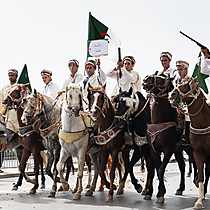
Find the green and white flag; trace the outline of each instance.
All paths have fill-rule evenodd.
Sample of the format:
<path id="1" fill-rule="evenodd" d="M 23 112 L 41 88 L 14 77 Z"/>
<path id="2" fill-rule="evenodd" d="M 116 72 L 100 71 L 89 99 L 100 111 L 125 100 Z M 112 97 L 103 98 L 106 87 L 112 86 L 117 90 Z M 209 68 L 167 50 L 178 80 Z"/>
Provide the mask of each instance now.
<path id="1" fill-rule="evenodd" d="M 27 84 L 30 91 L 31 93 L 32 90 L 28 74 L 27 65 L 25 64 L 21 73 L 17 81 L 18 84 Z"/>
<path id="2" fill-rule="evenodd" d="M 192 76 L 194 79 L 195 77 L 198 83 L 200 88 L 202 88 L 205 93 L 208 94 L 209 90 L 208 92 L 208 88 L 206 84 L 205 79 L 209 77 L 209 75 L 202 73 L 201 68 L 201 56 L 199 57 L 199 61 L 200 62 L 196 63 Z"/>
<path id="3" fill-rule="evenodd" d="M 88 44 L 87 57 L 98 57 L 104 55 L 108 55 L 108 42 L 107 37 L 109 37 L 108 33 L 108 27 L 98 20 L 93 16 L 92 16 L 90 12 L 89 15 L 88 34 Z"/>

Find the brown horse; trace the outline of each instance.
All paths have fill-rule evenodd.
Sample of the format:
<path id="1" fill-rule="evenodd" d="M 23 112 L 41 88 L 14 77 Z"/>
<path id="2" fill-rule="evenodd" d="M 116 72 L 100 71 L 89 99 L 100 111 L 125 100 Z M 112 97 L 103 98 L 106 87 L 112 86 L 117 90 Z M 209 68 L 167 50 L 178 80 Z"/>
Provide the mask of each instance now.
<path id="1" fill-rule="evenodd" d="M 193 154 L 198 170 L 197 184 L 198 190 L 198 198 L 194 205 L 194 209 L 201 209 L 204 207 L 203 202 L 205 195 L 207 191 L 207 187 L 210 174 L 210 116 L 210 109 L 206 102 L 206 99 L 204 95 L 195 80 L 191 78 L 188 78 L 180 84 L 177 87 L 173 92 L 171 96 L 171 101 L 172 99 L 173 104 L 179 107 L 184 103 L 187 107 L 191 122 L 190 133 L 190 140 L 193 150 Z M 205 183 L 204 180 L 204 165 L 206 165 L 205 172 Z"/>
<path id="2" fill-rule="evenodd" d="M 4 102 L 7 106 L 8 110 L 10 108 L 15 108 L 17 112 L 17 118 L 19 125 L 19 134 L 21 138 L 21 144 L 23 148 L 22 154 L 19 167 L 21 174 L 26 180 L 26 181 L 31 183 L 35 185 L 33 187 L 30 191 L 30 194 L 35 194 L 38 187 L 38 185 L 39 165 L 41 166 L 42 176 L 42 183 L 44 186 L 45 179 L 43 171 L 43 160 L 40 154 L 40 151 L 44 149 L 42 144 L 42 140 L 40 135 L 36 132 L 34 130 L 32 126 L 31 125 L 27 126 L 26 125 L 22 123 L 21 118 L 23 111 L 22 105 L 21 103 L 23 98 L 27 92 L 27 88 L 26 86 L 17 84 L 13 86 Z M 34 157 L 34 165 L 35 179 L 32 179 L 25 173 L 26 163 L 32 153 Z"/>
<path id="3" fill-rule="evenodd" d="M 164 181 L 164 175 L 166 167 L 172 155 L 174 154 L 178 164 L 181 174 L 180 185 L 175 194 L 181 195 L 185 188 L 185 164 L 183 156 L 182 151 L 177 149 L 177 145 L 179 138 L 176 128 L 177 124 L 177 116 L 176 109 L 172 107 L 168 99 L 169 92 L 173 90 L 172 80 L 164 75 L 158 75 L 154 74 L 146 77 L 143 83 L 143 88 L 152 96 L 151 107 L 151 122 L 152 124 L 148 126 L 148 132 L 150 135 L 151 141 L 157 158 L 154 158 L 157 169 L 157 175 L 159 179 L 159 184 L 157 196 L 157 203 L 164 203 L 164 196 L 166 192 Z M 147 181 L 152 182 L 154 175 L 153 173 Z M 151 195 L 150 193 L 147 195 L 148 199 L 151 199 Z M 163 160 L 161 160 L 161 153 L 163 153 Z"/>
<path id="4" fill-rule="evenodd" d="M 93 131 L 95 135 L 92 139 L 90 149 L 89 151 L 92 157 L 97 155 L 97 157 L 94 163 L 98 161 L 99 164 L 94 164 L 95 169 L 95 173 L 99 172 L 101 179 L 106 183 L 106 187 L 110 188 L 108 194 L 107 201 L 113 200 L 113 196 L 115 188 L 114 182 L 115 176 L 115 172 L 118 162 L 118 156 L 119 152 L 123 151 L 123 159 L 128 159 L 129 157 L 128 151 L 125 146 L 125 140 L 123 136 L 123 132 L 119 130 L 115 132 L 111 131 L 112 134 L 110 138 L 104 138 L 102 133 L 110 129 L 112 130 L 113 123 L 115 114 L 113 106 L 110 100 L 104 91 L 104 87 L 94 88 L 90 87 L 88 93 L 89 109 L 91 113 L 93 118 L 95 118 L 95 122 L 94 131 Z M 111 169 L 109 174 L 110 178 L 110 186 L 106 179 L 105 173 L 104 173 L 109 155 L 112 157 L 112 162 Z M 91 187 L 89 191 L 88 190 L 88 195 L 91 195 L 95 188 L 96 181 L 94 176 L 93 182 Z M 129 166 L 125 165 L 125 170 L 127 170 Z M 125 163 L 129 163 L 126 160 Z"/>

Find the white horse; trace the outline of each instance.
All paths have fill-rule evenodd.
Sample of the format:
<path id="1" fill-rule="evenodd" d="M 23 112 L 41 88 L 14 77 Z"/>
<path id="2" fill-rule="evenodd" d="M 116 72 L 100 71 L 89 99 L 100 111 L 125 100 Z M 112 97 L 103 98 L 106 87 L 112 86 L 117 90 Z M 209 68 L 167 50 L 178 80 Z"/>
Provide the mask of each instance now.
<path id="1" fill-rule="evenodd" d="M 68 187 L 68 183 L 65 180 L 63 174 L 63 170 L 66 159 L 71 155 L 78 158 L 78 170 L 77 181 L 76 186 L 74 190 L 75 193 L 73 197 L 74 200 L 77 200 L 81 198 L 82 186 L 82 182 L 83 172 L 85 161 L 85 156 L 87 149 L 89 136 L 87 127 L 84 119 L 79 113 L 82 109 L 82 93 L 80 87 L 72 84 L 66 89 L 65 93 L 65 97 L 63 101 L 61 113 L 61 128 L 59 132 L 59 139 L 61 146 L 61 150 L 59 162 L 57 164 L 57 168 L 60 179 L 64 189 Z"/>

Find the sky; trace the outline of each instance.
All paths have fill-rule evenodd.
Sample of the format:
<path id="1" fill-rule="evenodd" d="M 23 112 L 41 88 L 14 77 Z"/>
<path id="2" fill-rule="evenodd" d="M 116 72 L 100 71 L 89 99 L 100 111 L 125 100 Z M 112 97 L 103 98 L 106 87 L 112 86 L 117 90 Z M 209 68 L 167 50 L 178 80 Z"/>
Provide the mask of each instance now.
<path id="1" fill-rule="evenodd" d="M 138 71 L 142 79 L 147 75 L 162 69 L 159 58 L 161 51 L 168 51 L 172 53 L 173 57 L 171 65 L 174 69 L 176 60 L 185 60 L 190 63 L 189 72 L 193 71 L 197 58 L 200 49 L 197 45 L 181 35 L 179 32 L 181 30 L 203 44 L 210 47 L 210 29 L 209 16 L 210 2 L 206 0 L 132 0 L 128 1 L 118 0 L 108 0 L 104 1 L 94 0 L 8 0 L 0 2 L 0 68 L 1 72 L 0 83 L 0 88 L 8 83 L 7 72 L 9 68 L 16 68 L 20 73 L 24 65 L 27 64 L 30 79 L 33 87 L 39 90 L 43 85 L 40 74 L 41 70 L 45 68 L 53 71 L 53 80 L 60 88 L 64 81 L 68 76 L 68 60 L 76 58 L 80 63 L 79 71 L 84 73 L 84 65 L 86 58 L 86 51 L 88 32 L 88 18 L 89 12 L 99 20 L 111 29 L 113 33 L 117 36 L 121 43 L 122 56 L 129 55 L 133 55 L 136 60 L 135 70 Z M 117 50 L 116 46 L 110 46 L 109 55 L 101 59 L 101 65 L 103 70 L 107 72 L 115 66 L 117 61 Z M 109 81 L 107 86 L 110 91 L 113 87 L 114 83 Z"/>

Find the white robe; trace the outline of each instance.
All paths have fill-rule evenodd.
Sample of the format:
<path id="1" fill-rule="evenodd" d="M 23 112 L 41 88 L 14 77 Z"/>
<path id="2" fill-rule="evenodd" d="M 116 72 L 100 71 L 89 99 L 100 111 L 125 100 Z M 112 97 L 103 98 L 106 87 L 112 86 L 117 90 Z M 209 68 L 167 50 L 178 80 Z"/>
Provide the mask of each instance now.
<path id="1" fill-rule="evenodd" d="M 119 78 L 118 83 L 114 88 L 113 93 L 112 91 L 112 96 L 117 96 L 115 95 L 119 94 L 119 89 L 121 88 L 122 91 L 129 91 L 130 87 L 133 87 L 133 91 L 135 92 L 137 91 L 141 91 L 141 80 L 139 75 L 138 72 L 134 71 L 135 70 L 127 71 L 126 69 L 122 68 L 121 70 L 122 74 L 122 76 L 123 77 Z M 117 75 L 119 74 L 118 71 L 113 71 L 113 70 L 106 75 L 111 78 L 118 79 L 119 76 Z"/>
<path id="2" fill-rule="evenodd" d="M 51 81 L 46 85 L 44 86 L 41 93 L 44 95 L 45 95 L 54 99 L 55 99 L 58 94 L 59 88 L 58 90 L 58 86 L 53 82 Z"/>

